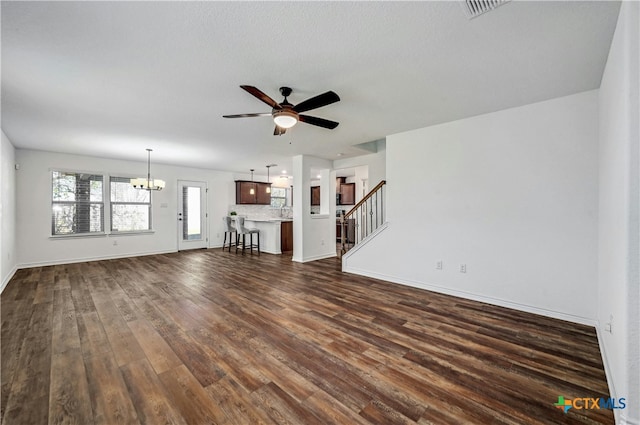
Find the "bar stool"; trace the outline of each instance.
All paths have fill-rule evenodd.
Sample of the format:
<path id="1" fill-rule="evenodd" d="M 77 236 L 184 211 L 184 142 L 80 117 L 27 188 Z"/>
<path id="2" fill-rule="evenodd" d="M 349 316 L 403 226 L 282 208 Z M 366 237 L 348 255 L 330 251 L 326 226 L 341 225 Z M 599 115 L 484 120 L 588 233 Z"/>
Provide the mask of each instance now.
<path id="1" fill-rule="evenodd" d="M 260 256 L 260 232 L 258 229 L 245 227 L 244 225 L 245 217 L 236 217 L 236 255 L 240 244 L 240 236 L 242 236 L 242 243 L 241 241 L 243 255 L 246 246 L 246 242 L 245 238 L 248 233 L 250 237 L 250 242 L 249 246 L 251 254 L 253 254 L 253 247 L 257 248 L 258 254 Z M 257 233 L 257 243 L 255 246 L 253 243 L 253 235 Z"/>
<path id="2" fill-rule="evenodd" d="M 226 244 L 227 234 L 229 234 L 229 253 L 232 246 L 236 245 L 237 241 L 237 234 L 236 235 L 236 240 L 234 243 L 233 233 L 237 233 L 236 229 L 232 224 L 232 219 L 230 216 L 222 217 L 224 224 L 224 231 L 223 252 Z"/>

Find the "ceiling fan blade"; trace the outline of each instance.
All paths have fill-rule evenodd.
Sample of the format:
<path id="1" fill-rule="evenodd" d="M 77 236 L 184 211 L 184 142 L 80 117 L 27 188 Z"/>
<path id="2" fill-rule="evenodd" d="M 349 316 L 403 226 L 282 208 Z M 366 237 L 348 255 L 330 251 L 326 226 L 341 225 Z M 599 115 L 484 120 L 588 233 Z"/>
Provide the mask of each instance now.
<path id="1" fill-rule="evenodd" d="M 296 105 L 293 109 L 299 113 L 322 107 L 336 102 L 340 100 L 339 96 L 333 91 L 328 91 L 328 92 L 321 94 L 306 100 Z"/>
<path id="2" fill-rule="evenodd" d="M 340 124 L 334 121 L 328 120 L 322 118 L 304 115 L 299 115 L 299 121 L 302 122 L 313 125 L 329 129 L 334 129 Z"/>
<path id="3" fill-rule="evenodd" d="M 224 118 L 235 118 L 252 117 L 269 116 L 273 115 L 270 113 L 250 113 L 246 114 L 241 114 L 227 115 L 223 115 Z"/>
<path id="4" fill-rule="evenodd" d="M 273 135 L 282 135 L 286 133 L 286 129 L 278 126 L 276 124 Z"/>
<path id="5" fill-rule="evenodd" d="M 247 85 L 241 85 L 240 87 L 252 95 L 270 106 L 275 109 L 281 109 L 281 106 L 274 100 L 260 90 L 255 87 Z"/>

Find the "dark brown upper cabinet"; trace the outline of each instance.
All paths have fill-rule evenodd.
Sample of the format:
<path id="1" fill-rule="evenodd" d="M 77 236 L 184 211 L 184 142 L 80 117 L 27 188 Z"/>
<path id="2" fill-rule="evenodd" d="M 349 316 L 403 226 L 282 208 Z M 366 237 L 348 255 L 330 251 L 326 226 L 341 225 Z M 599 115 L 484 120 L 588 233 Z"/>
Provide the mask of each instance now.
<path id="1" fill-rule="evenodd" d="M 336 201 L 336 205 L 355 205 L 355 183 L 346 183 L 346 177 L 340 177 L 336 179 L 336 195 L 337 193 Z"/>
<path id="2" fill-rule="evenodd" d="M 237 180 L 236 182 L 236 204 L 246 204 L 271 205 L 271 193 L 266 190 L 271 187 L 271 183 L 267 183 L 247 181 Z M 253 194 L 251 192 L 253 188 Z"/>
<path id="3" fill-rule="evenodd" d="M 320 186 L 312 186 L 311 189 L 311 205 L 320 205 Z"/>

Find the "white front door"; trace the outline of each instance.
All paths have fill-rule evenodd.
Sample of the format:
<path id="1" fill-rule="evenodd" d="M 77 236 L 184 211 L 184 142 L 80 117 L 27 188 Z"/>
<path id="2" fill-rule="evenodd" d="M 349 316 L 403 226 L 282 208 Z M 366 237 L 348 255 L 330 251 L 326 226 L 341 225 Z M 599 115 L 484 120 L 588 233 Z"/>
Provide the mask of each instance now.
<path id="1" fill-rule="evenodd" d="M 178 250 L 185 250 L 192 249 L 207 248 L 208 244 L 207 221 L 207 204 L 206 200 L 207 186 L 206 182 L 186 181 L 178 180 Z"/>

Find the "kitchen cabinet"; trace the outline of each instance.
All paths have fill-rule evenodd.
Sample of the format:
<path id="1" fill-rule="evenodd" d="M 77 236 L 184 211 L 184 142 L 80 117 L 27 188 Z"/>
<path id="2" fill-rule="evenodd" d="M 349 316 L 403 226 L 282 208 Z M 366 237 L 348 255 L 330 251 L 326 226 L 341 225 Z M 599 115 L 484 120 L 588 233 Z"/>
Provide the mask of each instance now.
<path id="1" fill-rule="evenodd" d="M 338 205 L 355 205 L 355 183 L 340 183 L 340 196 L 338 197 L 339 203 Z"/>
<path id="2" fill-rule="evenodd" d="M 267 192 L 267 188 L 271 187 L 271 183 L 256 183 L 257 187 L 256 188 L 256 204 L 265 205 L 271 205 L 271 192 Z"/>
<path id="3" fill-rule="evenodd" d="M 255 192 L 255 183 L 251 182 L 236 181 L 236 204 L 255 204 L 256 201 L 255 194 L 256 193 L 252 194 L 249 192 L 253 189 Z"/>
<path id="4" fill-rule="evenodd" d="M 260 230 L 260 249 L 262 253 L 279 254 L 286 252 L 290 253 L 293 249 L 293 219 L 288 219 L 257 217 L 247 217 L 245 220 L 245 225 L 250 228 L 254 228 Z"/>
<path id="5" fill-rule="evenodd" d="M 256 182 L 237 180 L 236 182 L 236 204 L 251 204 L 270 205 L 271 201 L 271 194 L 266 192 L 268 187 L 270 189 L 271 183 Z M 254 194 L 250 193 L 253 188 Z"/>
<path id="6" fill-rule="evenodd" d="M 311 205 L 320 205 L 320 186 L 312 186 L 311 189 Z"/>
<path id="7" fill-rule="evenodd" d="M 283 221 L 281 224 L 281 252 L 289 251 L 293 250 L 293 221 Z"/>

